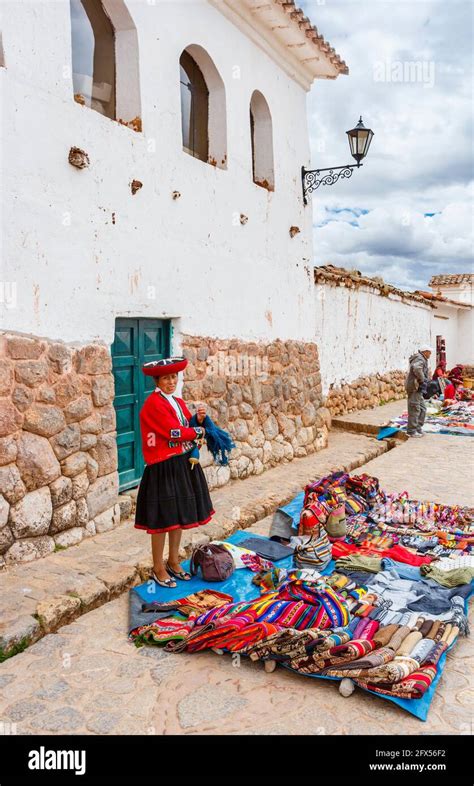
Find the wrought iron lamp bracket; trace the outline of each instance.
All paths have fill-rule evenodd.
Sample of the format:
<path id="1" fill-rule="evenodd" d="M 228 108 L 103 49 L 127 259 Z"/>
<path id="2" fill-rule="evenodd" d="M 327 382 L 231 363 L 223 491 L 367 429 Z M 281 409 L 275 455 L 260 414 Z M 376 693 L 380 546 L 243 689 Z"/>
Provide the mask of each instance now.
<path id="1" fill-rule="evenodd" d="M 321 185 L 332 185 L 337 182 L 340 178 L 350 178 L 352 175 L 352 170 L 364 165 L 360 162 L 354 165 L 347 165 L 340 167 L 323 168 L 311 170 L 307 170 L 303 165 L 301 172 L 302 179 L 303 199 L 305 206 L 308 203 L 307 196 L 317 189 Z M 326 172 L 329 173 L 322 176 L 319 175 Z"/>

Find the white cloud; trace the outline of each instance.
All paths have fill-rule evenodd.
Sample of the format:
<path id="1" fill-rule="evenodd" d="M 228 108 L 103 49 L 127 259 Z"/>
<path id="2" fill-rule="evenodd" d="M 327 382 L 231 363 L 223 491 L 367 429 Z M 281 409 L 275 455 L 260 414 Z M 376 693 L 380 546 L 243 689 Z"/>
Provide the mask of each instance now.
<path id="1" fill-rule="evenodd" d="M 471 4 L 468 0 L 400 2 L 380 0 L 331 0 L 323 4 L 310 0 L 300 2 L 313 22 L 349 65 L 350 76 L 341 76 L 335 81 L 316 81 L 307 101 L 313 166 L 336 166 L 351 162 L 345 131 L 356 123 L 360 114 L 375 134 L 366 162 L 352 177 L 333 186 L 322 186 L 312 195 L 316 265 L 331 262 L 385 278 L 392 283 L 408 287 L 426 287 L 432 273 L 471 270 L 473 252 L 471 205 L 472 155 Z M 392 81 L 400 72 L 408 81 Z M 355 209 L 369 211 L 356 217 Z M 388 81 L 376 81 L 384 72 Z"/>

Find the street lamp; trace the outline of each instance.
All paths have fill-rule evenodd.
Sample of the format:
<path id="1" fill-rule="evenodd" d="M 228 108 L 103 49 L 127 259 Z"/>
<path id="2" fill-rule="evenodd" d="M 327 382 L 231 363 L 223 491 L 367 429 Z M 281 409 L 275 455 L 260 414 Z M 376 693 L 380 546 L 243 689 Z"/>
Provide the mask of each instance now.
<path id="1" fill-rule="evenodd" d="M 365 128 L 361 116 L 356 127 L 346 132 L 347 133 L 351 154 L 357 163 L 354 165 L 311 170 L 307 170 L 303 165 L 302 170 L 303 199 L 305 206 L 307 203 L 307 196 L 317 189 L 321 185 L 332 185 L 337 182 L 339 178 L 348 178 L 352 176 L 352 172 L 354 168 L 362 166 L 362 160 L 367 155 L 374 133 L 371 129 Z M 328 174 L 320 177 L 321 172 L 328 172 Z"/>

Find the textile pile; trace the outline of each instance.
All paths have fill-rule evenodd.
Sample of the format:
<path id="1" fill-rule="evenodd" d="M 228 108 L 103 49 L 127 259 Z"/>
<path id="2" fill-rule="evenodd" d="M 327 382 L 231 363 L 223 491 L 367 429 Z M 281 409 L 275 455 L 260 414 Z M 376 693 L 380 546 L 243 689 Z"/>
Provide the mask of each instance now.
<path id="1" fill-rule="evenodd" d="M 328 509 L 343 505 L 346 516 L 346 537 L 331 540 L 332 560 L 324 570 L 295 569 L 294 557 L 286 557 L 278 566 L 234 544 L 228 544 L 237 568 L 254 570 L 248 584 L 255 587 L 254 597 L 239 598 L 207 587 L 176 601 L 142 604 L 144 623 L 131 628 L 130 637 L 138 644 L 158 644 L 173 652 L 196 652 L 211 649 L 242 653 L 254 660 L 273 660 L 300 674 L 340 679 L 348 677 L 365 690 L 396 699 L 419 700 L 426 694 L 444 666 L 444 654 L 468 629 L 466 612 L 474 575 L 474 510 L 458 506 L 448 506 L 411 500 L 407 493 L 387 494 L 380 490 L 377 478 L 335 473 L 306 487 L 304 503 Z M 291 544 L 298 531 L 300 518 L 291 503 L 278 512 L 292 511 L 289 538 Z"/>
<path id="2" fill-rule="evenodd" d="M 474 402 L 469 396 L 469 400 L 462 400 L 454 402 L 448 406 L 443 406 L 442 400 L 432 399 L 427 403 L 427 411 L 425 423 L 423 427 L 423 431 L 429 433 L 439 433 L 469 436 L 474 434 Z M 408 420 L 408 413 L 406 412 L 399 417 L 394 419 L 390 422 L 390 426 L 406 432 Z M 469 395 L 472 391 L 468 391 Z"/>

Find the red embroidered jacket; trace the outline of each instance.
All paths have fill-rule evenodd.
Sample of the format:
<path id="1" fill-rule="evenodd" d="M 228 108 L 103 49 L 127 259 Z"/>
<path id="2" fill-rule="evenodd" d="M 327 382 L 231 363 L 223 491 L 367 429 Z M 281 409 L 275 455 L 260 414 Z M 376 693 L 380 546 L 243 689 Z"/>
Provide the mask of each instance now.
<path id="1" fill-rule="evenodd" d="M 140 421 L 143 453 L 146 464 L 151 465 L 183 453 L 192 448 L 192 441 L 203 435 L 203 429 L 199 427 L 189 427 L 189 421 L 192 416 L 185 403 L 181 398 L 174 397 L 182 412 L 185 426 L 180 422 L 172 405 L 159 392 L 153 391 L 147 398 L 140 412 Z"/>

